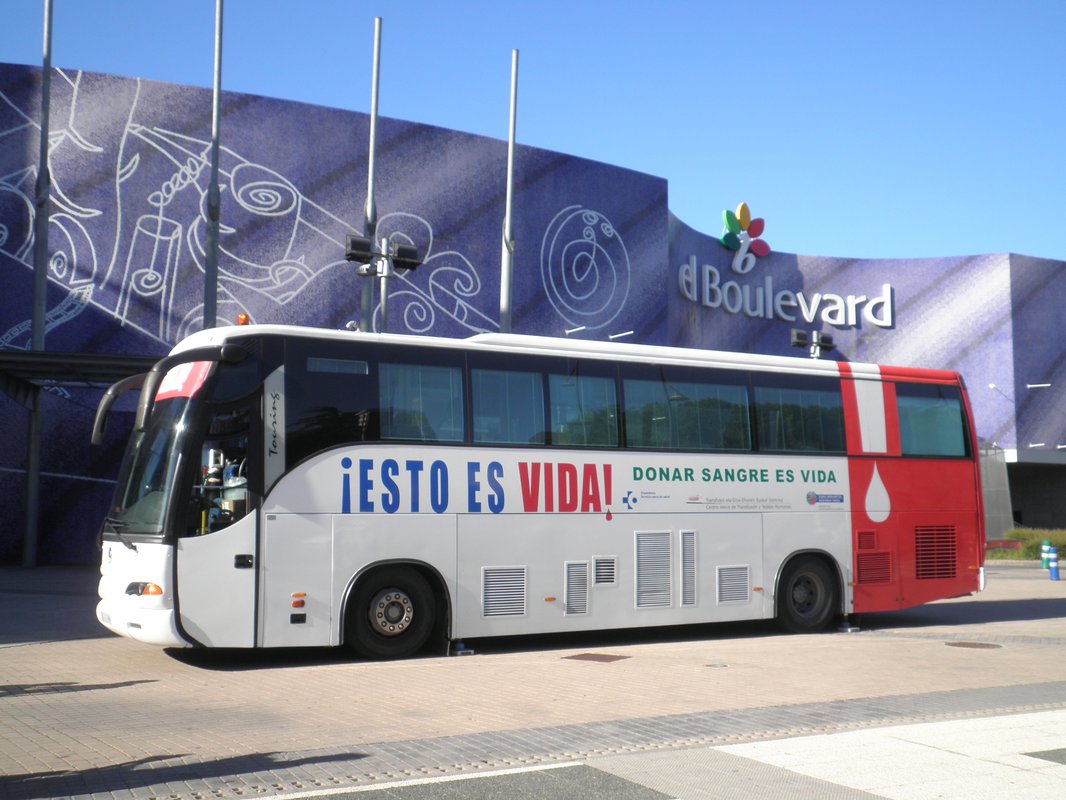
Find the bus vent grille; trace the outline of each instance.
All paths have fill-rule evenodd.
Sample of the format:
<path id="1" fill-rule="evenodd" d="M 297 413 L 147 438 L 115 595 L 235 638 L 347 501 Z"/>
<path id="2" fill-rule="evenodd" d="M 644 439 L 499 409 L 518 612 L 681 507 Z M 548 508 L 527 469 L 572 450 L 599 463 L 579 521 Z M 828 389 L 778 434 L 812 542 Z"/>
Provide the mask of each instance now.
<path id="1" fill-rule="evenodd" d="M 526 612 L 526 567 L 484 567 L 483 572 L 483 617 L 507 616 L 524 616 Z"/>
<path id="2" fill-rule="evenodd" d="M 588 562 L 565 562 L 565 587 L 564 606 L 566 615 L 587 614 L 589 609 L 588 601 L 589 597 L 589 567 Z"/>
<path id="3" fill-rule="evenodd" d="M 860 553 L 857 558 L 857 583 L 862 584 L 868 584 L 887 583 L 891 582 L 891 561 L 889 553 Z"/>
<path id="4" fill-rule="evenodd" d="M 746 564 L 738 566 L 720 566 L 717 570 L 717 600 L 719 604 L 733 604 L 750 602 L 749 579 L 749 568 Z"/>
<path id="5" fill-rule="evenodd" d="M 926 579 L 956 578 L 956 530 L 954 526 L 928 526 L 915 528 L 916 579 Z"/>
<path id="6" fill-rule="evenodd" d="M 616 584 L 617 578 L 617 558 L 613 557 L 593 557 L 594 581 L 594 585 L 612 585 Z"/>
<path id="7" fill-rule="evenodd" d="M 695 531 L 681 531 L 681 606 L 696 606 L 696 552 Z"/>
<path id="8" fill-rule="evenodd" d="M 876 549 L 876 531 L 857 531 L 857 548 L 863 550 L 872 550 Z"/>
<path id="9" fill-rule="evenodd" d="M 669 607 L 671 603 L 671 536 L 669 531 L 636 532 L 636 604 L 638 608 L 653 607 Z"/>

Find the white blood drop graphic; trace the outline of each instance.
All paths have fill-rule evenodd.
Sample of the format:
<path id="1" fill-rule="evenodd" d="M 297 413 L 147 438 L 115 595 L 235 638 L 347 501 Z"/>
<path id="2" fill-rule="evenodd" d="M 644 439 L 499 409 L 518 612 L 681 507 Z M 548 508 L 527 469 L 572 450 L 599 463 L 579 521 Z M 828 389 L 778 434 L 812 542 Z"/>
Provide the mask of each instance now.
<path id="1" fill-rule="evenodd" d="M 875 523 L 885 522 L 891 511 L 891 502 L 888 493 L 875 465 L 868 490 L 865 497 L 865 507 L 868 517 Z"/>

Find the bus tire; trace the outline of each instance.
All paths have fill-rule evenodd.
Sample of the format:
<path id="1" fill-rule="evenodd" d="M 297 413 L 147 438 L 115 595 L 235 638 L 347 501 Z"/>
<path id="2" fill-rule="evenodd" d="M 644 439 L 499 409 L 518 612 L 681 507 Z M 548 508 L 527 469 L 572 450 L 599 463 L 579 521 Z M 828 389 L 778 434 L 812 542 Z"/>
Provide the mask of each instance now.
<path id="1" fill-rule="evenodd" d="M 777 623 L 786 630 L 795 633 L 812 633 L 824 630 L 835 617 L 838 609 L 838 584 L 833 571 L 824 560 L 813 556 L 801 556 L 790 561 L 784 571 L 778 588 Z"/>
<path id="2" fill-rule="evenodd" d="M 409 657 L 417 653 L 426 643 L 434 627 L 436 612 L 436 605 L 432 589 L 424 577 L 414 568 L 405 566 L 390 566 L 375 571 L 359 580 L 349 601 L 346 616 L 346 632 L 345 643 L 358 654 L 369 659 L 396 659 Z"/>

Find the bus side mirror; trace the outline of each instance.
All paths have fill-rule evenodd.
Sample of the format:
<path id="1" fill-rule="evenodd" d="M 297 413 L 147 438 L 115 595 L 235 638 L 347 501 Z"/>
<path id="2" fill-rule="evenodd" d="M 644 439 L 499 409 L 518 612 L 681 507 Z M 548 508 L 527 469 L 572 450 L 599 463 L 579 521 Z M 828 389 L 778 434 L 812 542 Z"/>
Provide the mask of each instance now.
<path id="1" fill-rule="evenodd" d="M 146 379 L 147 373 L 141 373 L 120 380 L 108 388 L 99 402 L 94 420 L 91 438 L 91 445 L 98 445 L 102 442 L 108 416 L 111 408 L 118 398 L 127 391 L 133 388 L 140 388 Z"/>

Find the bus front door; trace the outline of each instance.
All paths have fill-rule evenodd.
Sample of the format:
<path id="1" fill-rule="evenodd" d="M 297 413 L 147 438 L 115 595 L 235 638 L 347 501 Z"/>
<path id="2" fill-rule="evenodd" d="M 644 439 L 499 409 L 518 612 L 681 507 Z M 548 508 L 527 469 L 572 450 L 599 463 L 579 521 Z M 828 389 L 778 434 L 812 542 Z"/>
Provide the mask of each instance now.
<path id="1" fill-rule="evenodd" d="M 178 540 L 176 560 L 177 582 L 177 613 L 182 630 L 199 644 L 214 647 L 255 647 L 255 610 L 257 559 L 256 542 L 257 513 L 252 512 L 225 528 L 202 536 L 184 537 Z"/>
<path id="2" fill-rule="evenodd" d="M 255 459 L 248 456 L 262 449 L 256 438 L 256 400 L 247 398 L 239 402 L 213 404 L 209 412 L 205 436 L 199 448 L 200 459 L 187 477 L 191 491 L 185 495 L 187 504 L 176 549 L 176 606 L 179 625 L 187 637 L 206 647 L 256 647 L 258 567 L 258 504 L 249 482 L 257 483 Z"/>

